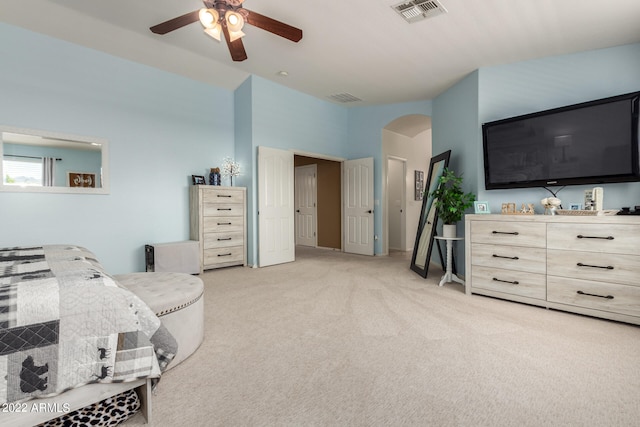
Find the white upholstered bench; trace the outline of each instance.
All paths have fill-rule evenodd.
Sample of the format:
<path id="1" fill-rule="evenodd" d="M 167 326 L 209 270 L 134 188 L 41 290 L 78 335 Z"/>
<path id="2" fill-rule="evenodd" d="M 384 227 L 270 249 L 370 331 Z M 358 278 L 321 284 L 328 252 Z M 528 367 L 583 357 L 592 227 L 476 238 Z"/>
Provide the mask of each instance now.
<path id="1" fill-rule="evenodd" d="M 200 278 L 184 273 L 158 272 L 150 272 L 146 273 L 133 273 L 113 276 L 120 284 L 134 293 L 150 307 L 177 341 L 178 345 L 177 355 L 166 369 L 170 369 L 176 366 L 192 354 L 201 344 L 204 336 L 203 283 Z"/>

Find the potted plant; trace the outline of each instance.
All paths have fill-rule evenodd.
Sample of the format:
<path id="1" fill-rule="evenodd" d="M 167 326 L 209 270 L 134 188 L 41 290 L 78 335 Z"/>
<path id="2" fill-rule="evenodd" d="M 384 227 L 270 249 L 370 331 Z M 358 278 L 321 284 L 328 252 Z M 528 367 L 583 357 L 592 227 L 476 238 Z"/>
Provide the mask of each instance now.
<path id="1" fill-rule="evenodd" d="M 457 176 L 452 170 L 445 168 L 438 182 L 438 186 L 434 192 L 430 194 L 434 199 L 434 204 L 438 211 L 438 215 L 443 222 L 443 237 L 456 237 L 456 223 L 462 219 L 465 210 L 472 206 L 476 196 L 472 193 L 464 193 L 461 186 L 463 180 L 462 176 Z"/>

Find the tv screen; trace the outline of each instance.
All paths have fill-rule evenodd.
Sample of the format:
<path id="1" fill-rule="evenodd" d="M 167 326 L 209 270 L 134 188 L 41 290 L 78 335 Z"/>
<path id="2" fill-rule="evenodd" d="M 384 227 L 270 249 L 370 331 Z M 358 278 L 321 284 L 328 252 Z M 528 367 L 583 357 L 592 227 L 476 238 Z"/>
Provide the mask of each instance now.
<path id="1" fill-rule="evenodd" d="M 639 143 L 639 124 L 638 116 L 640 92 L 628 94 L 530 114 L 486 123 L 482 127 L 486 189 L 537 187 L 560 185 L 591 184 L 636 181 L 640 180 L 640 169 L 638 157 Z"/>

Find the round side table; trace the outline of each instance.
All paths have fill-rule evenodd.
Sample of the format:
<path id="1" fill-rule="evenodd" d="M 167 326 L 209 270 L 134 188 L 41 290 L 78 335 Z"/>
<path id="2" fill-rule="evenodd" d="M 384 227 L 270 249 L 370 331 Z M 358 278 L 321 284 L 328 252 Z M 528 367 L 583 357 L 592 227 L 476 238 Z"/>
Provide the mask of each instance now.
<path id="1" fill-rule="evenodd" d="M 450 237 L 434 236 L 435 239 L 442 240 L 446 241 L 446 271 L 441 280 L 438 286 L 442 286 L 444 283 L 455 282 L 460 284 L 465 285 L 464 281 L 456 276 L 452 271 L 452 256 L 453 242 L 463 240 L 463 237 Z"/>

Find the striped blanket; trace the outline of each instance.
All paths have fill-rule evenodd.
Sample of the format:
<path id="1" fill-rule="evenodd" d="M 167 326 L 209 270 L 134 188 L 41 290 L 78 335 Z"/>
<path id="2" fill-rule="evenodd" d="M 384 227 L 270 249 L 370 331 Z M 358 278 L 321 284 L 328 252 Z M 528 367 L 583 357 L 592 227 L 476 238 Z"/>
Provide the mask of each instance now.
<path id="1" fill-rule="evenodd" d="M 84 248 L 76 246 L 51 245 L 42 247 L 0 248 L 0 403 L 24 401 L 36 397 L 51 396 L 89 383 L 132 381 L 139 378 L 158 378 L 176 353 L 178 344 L 147 305 L 107 274 L 91 252 Z"/>

